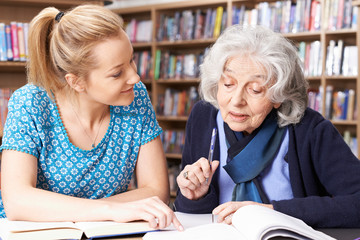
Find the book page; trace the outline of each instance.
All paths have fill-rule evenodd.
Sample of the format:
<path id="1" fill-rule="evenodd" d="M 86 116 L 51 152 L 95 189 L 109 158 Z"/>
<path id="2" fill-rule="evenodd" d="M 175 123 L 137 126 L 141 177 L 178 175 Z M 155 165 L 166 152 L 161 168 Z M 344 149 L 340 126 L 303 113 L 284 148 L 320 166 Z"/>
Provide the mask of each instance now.
<path id="1" fill-rule="evenodd" d="M 42 222 L 20 221 L 10 221 L 6 219 L 0 219 L 0 235 L 1 239 L 23 240 L 24 239 L 32 240 L 59 239 L 80 239 L 82 235 L 82 231 L 76 228 L 72 222 Z"/>
<path id="2" fill-rule="evenodd" d="M 219 223 L 212 223 L 212 214 L 192 214 L 177 212 L 175 212 L 176 216 L 182 224 L 185 230 L 182 232 L 178 231 L 172 226 L 160 231 L 146 233 L 143 238 L 145 240 L 181 240 L 185 239 L 208 240 L 246 240 L 246 238 L 239 233 L 234 227 L 226 224 Z M 218 220 L 214 219 L 214 222 Z"/>
<path id="3" fill-rule="evenodd" d="M 1 220 L 0 218 L 0 229 L 6 229 L 13 232 L 22 232 L 38 230 L 51 229 L 71 228 L 75 229 L 77 227 L 71 222 L 42 222 L 22 221 L 11 221 L 6 218 L 2 218 Z"/>
<path id="4" fill-rule="evenodd" d="M 175 212 L 175 214 L 178 219 L 182 224 L 184 228 L 185 229 L 201 225 L 208 224 L 212 223 L 212 214 L 192 214 L 179 212 Z M 216 219 L 214 219 L 214 222 L 216 222 Z M 173 228 L 174 230 L 176 229 L 174 228 Z"/>
<path id="5" fill-rule="evenodd" d="M 268 239 L 275 236 L 287 236 L 296 239 L 314 239 L 333 240 L 335 239 L 319 231 L 315 230 L 301 220 L 265 207 L 257 205 L 248 205 L 237 210 L 233 217 L 233 225 L 249 239 Z"/>
<path id="6" fill-rule="evenodd" d="M 205 240 L 247 240 L 246 237 L 236 230 L 233 226 L 222 223 L 210 223 L 212 224 L 207 224 L 194 227 L 187 228 L 182 232 L 174 230 L 153 232 L 146 233 L 143 238 L 143 240 L 182 240 L 186 239 Z"/>

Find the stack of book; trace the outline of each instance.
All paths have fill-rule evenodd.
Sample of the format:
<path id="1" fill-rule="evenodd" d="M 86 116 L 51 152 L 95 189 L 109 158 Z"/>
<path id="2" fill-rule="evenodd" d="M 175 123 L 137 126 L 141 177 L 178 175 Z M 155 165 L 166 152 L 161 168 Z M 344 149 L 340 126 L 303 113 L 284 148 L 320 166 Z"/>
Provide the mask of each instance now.
<path id="1" fill-rule="evenodd" d="M 324 22 L 325 26 L 323 26 L 324 29 L 333 30 L 344 29 L 346 28 L 357 29 L 357 15 L 358 13 L 357 6 L 352 6 L 352 0 L 327 0 L 325 2 L 324 17 L 325 21 Z"/>
<path id="2" fill-rule="evenodd" d="M 338 120 L 349 120 L 349 121 L 357 119 L 357 115 L 355 110 L 356 108 L 355 94 L 355 90 L 352 89 L 338 90 L 335 91 L 333 86 L 328 85 L 326 89 L 325 104 L 325 116 L 327 119 Z"/>
<path id="3" fill-rule="evenodd" d="M 346 76 L 357 76 L 358 72 L 358 53 L 357 46 L 351 46 L 353 45 L 345 46 L 344 44 L 344 40 L 340 39 L 336 41 L 331 39 L 327 48 L 326 67 L 326 74 L 329 76 L 339 75 Z"/>
<path id="4" fill-rule="evenodd" d="M 203 61 L 203 59 L 207 50 L 197 53 L 183 54 L 174 54 L 169 51 L 161 51 L 159 48 L 156 52 L 155 60 L 154 79 L 178 79 L 191 78 L 195 78 L 199 77 L 199 66 Z"/>
<path id="5" fill-rule="evenodd" d="M 227 11 L 221 6 L 216 8 L 198 9 L 194 11 L 191 10 L 177 11 L 173 14 L 161 14 L 160 19 L 159 26 L 157 32 L 157 41 L 176 41 L 183 40 L 206 39 L 217 38 L 220 34 L 226 27 L 227 15 Z"/>
<path id="6" fill-rule="evenodd" d="M 314 110 L 320 112 L 318 113 L 322 113 L 322 104 L 323 92 L 321 87 L 317 88 L 319 89 L 311 88 L 308 91 L 308 107 L 312 108 Z"/>
<path id="7" fill-rule="evenodd" d="M 129 22 L 124 22 L 125 30 L 131 42 L 151 42 L 152 40 L 152 21 L 150 20 L 145 20 L 139 21 L 135 19 L 133 19 Z"/>
<path id="8" fill-rule="evenodd" d="M 313 76 L 320 76 L 322 73 L 322 62 L 321 45 L 320 41 L 306 42 L 302 41 L 299 43 L 298 50 L 300 59 L 302 60 L 303 66 L 304 75 L 308 77 Z"/>
<path id="9" fill-rule="evenodd" d="M 185 141 L 185 134 L 184 130 L 164 130 L 162 134 L 161 135 L 161 139 L 163 144 L 163 148 L 166 154 L 167 153 L 172 153 L 181 154 L 183 150 L 183 148 Z"/>
<path id="10" fill-rule="evenodd" d="M 357 7 L 352 5 L 351 0 L 330 0 L 326 1 L 314 0 L 296 0 L 298 1 L 284 0 L 286 1 L 265 2 L 261 2 L 254 8 L 249 8 L 244 5 L 233 7 L 233 13 L 232 24 L 239 24 L 244 26 L 253 25 L 263 25 L 268 27 L 277 32 L 284 33 L 293 33 L 313 31 L 319 31 L 321 28 L 321 18 L 325 18 L 324 24 L 328 24 L 322 28 L 331 30 L 340 29 L 357 29 Z M 321 6 L 322 1 L 326 3 L 324 15 L 322 17 Z"/>
<path id="11" fill-rule="evenodd" d="M 134 61 L 137 67 L 137 72 L 141 79 L 145 79 L 146 80 L 151 79 L 152 75 L 152 60 L 151 51 L 137 51 L 133 53 L 134 59 Z"/>
<path id="12" fill-rule="evenodd" d="M 199 96 L 195 86 L 191 86 L 189 90 L 179 90 L 171 88 L 167 88 L 165 91 L 165 94 L 159 94 L 158 97 L 157 114 L 165 116 L 188 116 L 190 113 L 195 103 L 199 100 Z"/>
<path id="13" fill-rule="evenodd" d="M 28 33 L 29 24 L 20 22 L 11 22 L 10 24 L 0 23 L 0 61 L 26 61 L 28 53 L 27 43 Z"/>

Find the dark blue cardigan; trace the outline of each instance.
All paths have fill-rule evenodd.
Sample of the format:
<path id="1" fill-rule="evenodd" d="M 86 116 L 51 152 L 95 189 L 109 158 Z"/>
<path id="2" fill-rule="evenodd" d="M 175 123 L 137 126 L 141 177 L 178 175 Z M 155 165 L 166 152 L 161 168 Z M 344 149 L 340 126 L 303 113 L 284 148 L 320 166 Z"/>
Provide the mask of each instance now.
<path id="1" fill-rule="evenodd" d="M 289 200 L 272 201 L 275 210 L 301 219 L 313 227 L 360 227 L 360 161 L 353 154 L 335 127 L 317 112 L 311 109 L 307 109 L 300 123 L 288 126 L 289 132 L 289 140 L 288 159 L 291 185 L 294 198 Z M 186 137 L 181 168 L 196 161 L 201 157 L 207 157 L 209 149 L 212 128 L 217 126 L 216 117 L 218 110 L 208 103 L 201 101 L 194 106 L 186 126 Z M 174 204 L 175 210 L 190 213 L 210 213 L 218 204 L 218 172 L 217 170 L 210 186 L 208 194 L 199 200 L 193 201 L 184 197 L 179 190 Z M 219 139 L 217 139 L 216 148 L 214 154 L 214 159 L 219 159 Z"/>

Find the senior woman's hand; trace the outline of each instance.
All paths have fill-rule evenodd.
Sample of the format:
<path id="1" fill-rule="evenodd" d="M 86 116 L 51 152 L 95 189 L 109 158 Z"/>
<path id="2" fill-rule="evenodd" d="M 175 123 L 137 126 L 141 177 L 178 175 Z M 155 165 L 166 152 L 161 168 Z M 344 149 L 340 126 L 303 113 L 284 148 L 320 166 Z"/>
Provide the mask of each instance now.
<path id="1" fill-rule="evenodd" d="M 211 168 L 207 158 L 201 158 L 194 163 L 190 165 L 186 165 L 180 173 L 177 178 L 177 182 L 182 195 L 191 200 L 196 200 L 204 196 L 208 191 L 211 180 L 215 171 L 219 165 L 219 161 L 212 161 Z"/>
<path id="2" fill-rule="evenodd" d="M 232 217 L 235 212 L 240 208 L 249 205 L 259 205 L 267 207 L 271 209 L 273 209 L 273 205 L 271 204 L 264 204 L 251 201 L 236 201 L 234 202 L 227 202 L 216 207 L 212 212 L 212 214 L 217 215 L 217 221 L 219 222 L 223 222 L 227 224 L 232 224 Z"/>

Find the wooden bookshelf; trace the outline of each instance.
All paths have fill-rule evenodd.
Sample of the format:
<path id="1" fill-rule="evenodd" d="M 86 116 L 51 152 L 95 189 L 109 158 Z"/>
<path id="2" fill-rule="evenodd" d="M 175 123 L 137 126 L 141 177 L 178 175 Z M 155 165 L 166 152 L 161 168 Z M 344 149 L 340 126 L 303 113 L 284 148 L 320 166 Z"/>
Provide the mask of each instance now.
<path id="1" fill-rule="evenodd" d="M 199 0 L 197 1 L 188 1 L 123 8 L 112 10 L 127 20 L 133 18 L 144 19 L 144 17 L 152 20 L 152 39 L 147 43 L 133 43 L 135 51 L 145 44 L 152 53 L 153 65 L 155 61 L 156 50 L 170 50 L 180 52 L 198 51 L 212 45 L 217 40 L 212 38 L 199 40 L 161 41 L 157 41 L 157 32 L 159 25 L 161 14 L 173 14 L 177 11 L 190 10 L 195 11 L 199 9 L 215 8 L 221 6 L 227 10 L 227 15 L 226 26 L 232 25 L 232 11 L 233 7 L 238 7 L 244 4 L 248 8 L 254 8 L 264 1 L 252 0 Z M 335 40 L 344 39 L 345 44 L 352 44 L 358 46 L 358 60 L 360 55 L 360 45 L 359 16 L 356 29 L 345 29 L 329 30 L 324 27 L 326 20 L 322 17 L 319 30 L 293 33 L 283 33 L 284 36 L 293 41 L 295 45 L 302 41 L 306 42 L 319 41 L 321 50 L 321 74 L 317 76 L 306 76 L 311 88 L 319 88 L 320 86 L 325 90 L 328 85 L 334 85 L 334 89 L 342 89 L 345 87 L 353 88 L 356 92 L 356 102 L 360 103 L 360 73 L 355 76 L 326 76 L 326 69 L 327 47 L 330 40 Z M 199 79 L 194 79 L 190 80 L 184 79 L 161 79 L 155 80 L 153 77 L 149 82 L 151 90 L 151 96 L 155 109 L 158 103 L 158 94 L 164 92 L 166 88 L 173 87 L 181 89 L 193 86 L 198 86 Z M 358 120 L 331 120 L 342 135 L 345 131 L 349 131 L 356 136 L 358 140 L 357 147 L 360 152 L 360 121 L 358 115 Z M 187 117 L 181 116 L 163 116 L 156 114 L 161 126 L 166 129 L 173 128 L 185 127 Z M 320 0 L 321 8 L 321 15 L 324 16 L 326 3 L 331 0 Z M 323 97 L 321 103 L 322 109 L 322 113 L 325 117 L 325 97 Z M 360 0 L 352 1 L 352 5 L 360 5 Z M 356 104 L 358 114 L 360 110 L 360 105 Z M 360 70 L 360 61 L 358 61 L 358 70 Z M 269 0 L 268 3 L 274 3 L 275 1 Z"/>
<path id="2" fill-rule="evenodd" d="M 133 42 L 134 51 L 150 50 L 153 62 L 157 49 L 170 50 L 179 53 L 183 52 L 200 51 L 212 45 L 216 39 L 212 38 L 193 40 L 171 41 L 157 41 L 157 28 L 159 28 L 160 14 L 173 14 L 177 11 L 190 10 L 195 11 L 199 9 L 215 8 L 221 6 L 227 10 L 226 26 L 232 25 L 232 8 L 244 4 L 249 8 L 253 8 L 263 1 L 251 0 L 200 0 L 196 1 L 188 1 L 150 5 L 117 9 L 111 9 L 122 16 L 125 20 L 135 18 L 141 20 L 152 20 L 152 39 L 148 42 Z M 317 40 L 321 42 L 322 74 L 318 76 L 307 76 L 310 86 L 317 87 L 321 86 L 325 89 L 329 85 L 335 85 L 335 88 L 350 87 L 355 89 L 356 93 L 360 93 L 360 79 L 359 75 L 351 77 L 339 76 L 327 76 L 325 73 L 326 65 L 326 49 L 330 40 L 344 39 L 358 46 L 358 59 L 360 55 L 360 33 L 359 29 L 341 29 L 332 31 L 322 28 L 318 31 L 291 33 L 284 33 L 284 36 L 292 40 L 295 44 L 301 41 L 311 42 Z M 102 1 L 96 0 L 54 0 L 50 3 L 42 0 L 2 0 L 0 3 L 0 22 L 8 23 L 12 21 L 28 22 L 43 8 L 51 5 L 65 10 L 74 6 L 85 3 L 91 3 L 102 4 Z M 185 89 L 199 84 L 199 78 L 173 79 L 157 79 L 152 78 L 143 80 L 149 90 L 155 109 L 158 103 L 158 97 L 159 93 L 164 93 L 166 88 Z M 15 89 L 22 86 L 26 83 L 25 66 L 25 62 L 0 62 L 0 88 L 5 88 L 7 87 Z M 184 128 L 187 120 L 187 116 L 164 116 L 158 115 L 158 119 L 162 127 L 166 129 L 171 128 L 177 129 Z M 360 134 L 360 121 L 359 120 L 332 120 L 333 124 L 338 128 L 341 133 L 346 130 L 349 130 L 359 138 Z M 327 0 L 321 0 L 322 8 L 322 13 L 324 13 L 324 7 Z M 322 99 L 323 114 L 324 116 L 325 102 L 325 98 Z M 352 5 L 360 5 L 360 1 L 352 1 Z M 360 94 L 356 94 L 356 101 L 360 103 Z M 360 107 L 357 103 L 357 112 L 359 112 Z M 360 61 L 358 61 L 358 69 L 360 69 Z M 268 0 L 269 4 L 275 1 Z M 322 19 L 322 24 L 326 20 Z M 360 145 L 358 140 L 358 150 Z"/>

